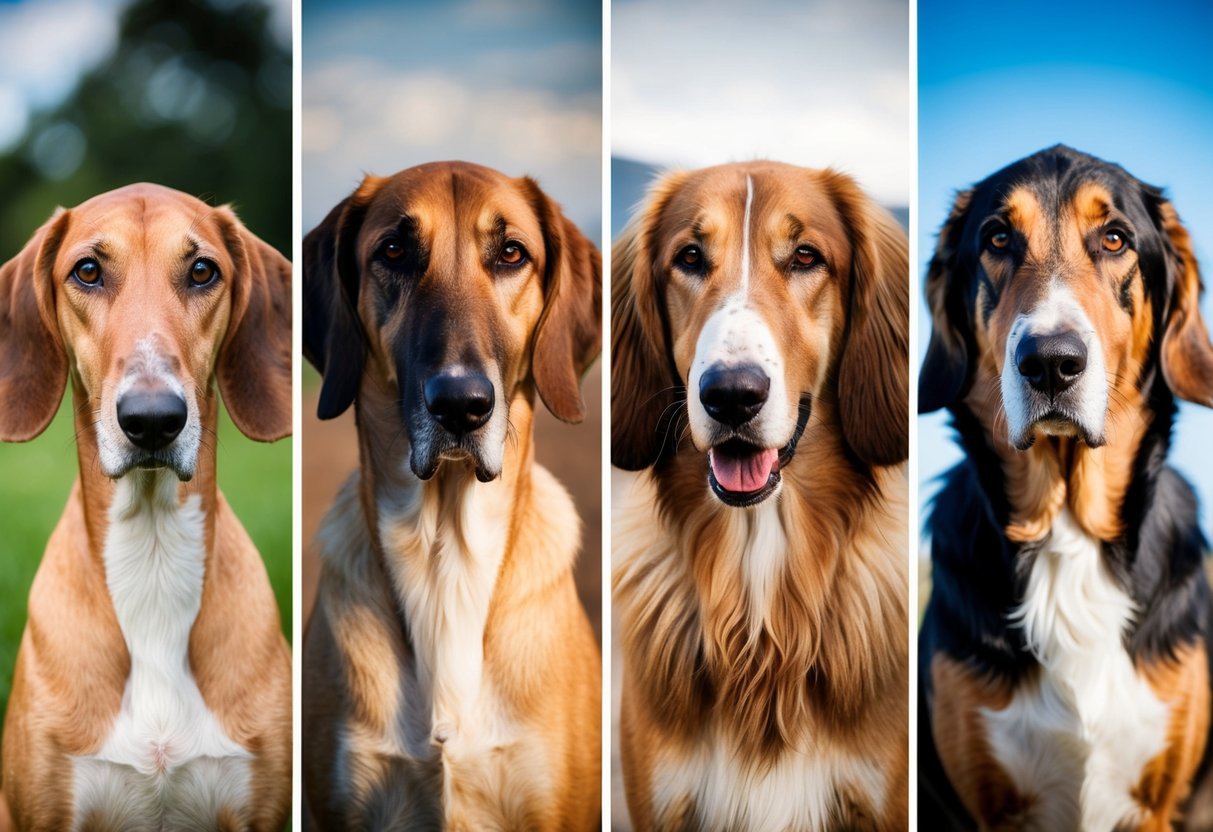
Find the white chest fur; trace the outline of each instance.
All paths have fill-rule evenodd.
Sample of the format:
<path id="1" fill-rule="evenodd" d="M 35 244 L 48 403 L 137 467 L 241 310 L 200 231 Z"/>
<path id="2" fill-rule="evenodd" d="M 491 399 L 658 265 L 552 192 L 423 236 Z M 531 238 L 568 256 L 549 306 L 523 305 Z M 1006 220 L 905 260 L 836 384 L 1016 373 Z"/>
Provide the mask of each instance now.
<path id="1" fill-rule="evenodd" d="M 667 812 L 689 804 L 696 808 L 690 828 L 760 832 L 764 830 L 823 830 L 833 828 L 838 819 L 838 795 L 840 788 L 865 795 L 878 816 L 885 808 L 886 775 L 871 762 L 860 757 L 818 749 L 808 753 L 784 753 L 774 764 L 754 765 L 744 762 L 725 741 L 705 740 L 696 751 L 685 755 L 666 750 L 655 765 L 652 782 L 655 816 L 660 820 Z"/>
<path id="2" fill-rule="evenodd" d="M 1144 765 L 1164 749 L 1169 709 L 1136 673 L 1122 638 L 1136 611 L 1133 602 L 1115 582 L 1103 562 L 1100 544 L 1081 530 L 1066 509 L 1055 521 L 1051 535 L 1032 565 L 1024 601 L 1012 617 L 1023 627 L 1029 646 L 1043 667 L 1039 683 L 1021 688 L 1005 710 L 985 712 L 989 737 L 996 755 L 1019 791 L 1039 796 L 1034 828 L 1104 832 L 1137 817 L 1138 808 L 1129 791 L 1138 783 Z"/>
<path id="3" fill-rule="evenodd" d="M 118 481 L 109 514 L 109 527 L 104 555 L 108 589 L 130 656 L 130 671 L 119 712 L 101 748 L 95 754 L 73 758 L 75 818 L 77 826 L 88 818 L 95 827 L 129 830 L 173 828 L 214 828 L 216 814 L 224 810 L 238 818 L 248 801 L 251 754 L 228 737 L 206 705 L 191 673 L 188 652 L 189 635 L 200 608 L 204 573 L 204 524 L 197 496 L 178 504 L 176 477 L 160 471 L 130 474 Z"/>

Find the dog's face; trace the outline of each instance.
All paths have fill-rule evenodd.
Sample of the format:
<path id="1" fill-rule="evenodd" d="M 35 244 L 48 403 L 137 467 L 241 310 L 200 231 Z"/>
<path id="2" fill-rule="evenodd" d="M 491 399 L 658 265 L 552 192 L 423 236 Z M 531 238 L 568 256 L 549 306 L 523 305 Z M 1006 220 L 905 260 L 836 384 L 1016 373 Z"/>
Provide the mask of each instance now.
<path id="1" fill-rule="evenodd" d="M 47 369 L 45 381 L 30 390 L 23 416 L 7 415 L 6 438 L 25 438 L 40 431 L 55 411 L 67 371 L 90 408 L 102 473 L 115 479 L 136 468 L 170 468 L 182 481 L 193 477 L 204 440 L 202 415 L 216 374 L 235 421 L 250 437 L 276 439 L 290 431 L 290 263 L 247 231 L 228 208 L 212 208 L 183 193 L 152 185 L 136 185 L 103 194 L 73 209 L 59 212 L 5 269 L 10 285 L 29 291 L 24 299 L 12 298 L 10 312 L 23 318 L 10 337 L 10 355 L 21 350 Z"/>
<path id="2" fill-rule="evenodd" d="M 1177 393 L 1207 398 L 1207 342 L 1198 311 L 1199 280 L 1187 235 L 1161 194 L 1115 166 L 1065 148 L 1054 148 L 1017 162 L 959 196 L 929 271 L 927 290 L 936 324 L 922 377 L 921 396 L 924 411 L 947 404 L 968 393 L 981 413 L 1002 408 L 1005 420 L 986 412 L 988 424 L 1006 427 L 1004 439 L 1020 451 L 1029 448 L 1039 436 L 1071 436 L 1093 448 L 1105 443 L 1110 414 L 1140 402 L 1158 364 L 1157 334 L 1167 332 L 1160 362 Z"/>
<path id="3" fill-rule="evenodd" d="M 904 425 L 905 409 L 905 301 L 889 299 L 906 286 L 905 238 L 850 180 L 838 174 L 767 163 L 718 167 L 664 178 L 616 246 L 614 283 L 613 460 L 623 468 L 642 468 L 675 449 L 677 394 L 685 387 L 685 416 L 693 448 L 708 459 L 708 486 L 720 501 L 732 506 L 753 506 L 778 492 L 782 469 L 791 463 L 814 400 L 864 396 L 876 386 L 882 389 L 869 403 L 869 422 L 890 430 L 882 440 L 855 423 L 847 436 L 879 465 L 904 458 Z M 851 372 L 870 360 L 869 377 L 861 381 Z M 856 302 L 870 303 L 860 321 L 850 312 Z"/>
<path id="4" fill-rule="evenodd" d="M 430 479 L 444 460 L 470 463 L 481 482 L 496 478 L 503 466 L 511 400 L 536 388 L 557 417 L 576 422 L 583 416 L 578 380 L 599 349 L 600 261 L 593 247 L 529 179 L 513 179 L 483 167 L 459 163 L 417 166 L 387 178 L 369 177 L 305 241 L 305 344 L 309 358 L 326 374 L 319 412 L 323 419 L 339 414 L 354 400 L 364 370 L 398 393 L 399 417 L 410 441 L 409 467 L 418 478 Z"/>

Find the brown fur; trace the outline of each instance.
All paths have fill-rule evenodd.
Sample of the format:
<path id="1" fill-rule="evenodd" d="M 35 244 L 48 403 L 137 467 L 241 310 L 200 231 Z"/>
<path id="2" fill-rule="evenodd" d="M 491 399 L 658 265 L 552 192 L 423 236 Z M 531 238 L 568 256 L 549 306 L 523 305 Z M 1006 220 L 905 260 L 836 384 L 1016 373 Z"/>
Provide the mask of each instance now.
<path id="1" fill-rule="evenodd" d="M 932 708 L 935 717 L 931 727 L 935 745 L 952 784 L 967 810 L 975 817 L 983 819 L 985 829 L 1010 831 L 1021 828 L 1029 817 L 1035 797 L 1019 793 L 1006 772 L 994 757 L 986 735 L 983 712 L 1004 710 L 1011 703 L 1012 691 L 1009 681 L 983 676 L 965 664 L 938 653 L 931 661 L 932 686 L 935 693 Z"/>
<path id="2" fill-rule="evenodd" d="M 1016 269 L 984 247 L 979 257 L 990 286 L 980 283 L 969 343 L 956 328 L 962 292 L 949 281 L 956 233 L 965 226 L 972 193 L 959 193 L 941 232 L 927 277 L 926 293 L 934 324 L 923 375 L 958 382 L 966 374 L 947 370 L 971 364 L 972 373 L 964 404 L 975 415 L 1001 465 L 1011 517 L 1003 531 L 1010 542 L 1025 543 L 1045 539 L 1059 514 L 1067 508 L 1084 532 L 1102 542 L 1123 541 L 1127 534 L 1121 509 L 1132 482 L 1134 462 L 1154 417 L 1142 388 L 1153 344 L 1161 338 L 1161 364 L 1167 382 L 1176 396 L 1207 405 L 1213 402 L 1213 350 L 1198 308 L 1202 284 L 1190 240 L 1170 202 L 1160 202 L 1161 221 L 1176 282 L 1161 334 L 1155 330 L 1156 313 L 1132 246 L 1116 257 L 1092 256 L 1104 228 L 1118 225 L 1116 200 L 1104 185 L 1092 181 L 1079 186 L 1064 205 L 1042 205 L 1030 184 L 1020 185 L 1007 193 L 1000 208 L 1010 230 L 1026 247 L 1022 262 Z M 1033 307 L 1050 282 L 1063 280 L 1098 332 L 1110 389 L 1103 446 L 1093 448 L 1075 436 L 1038 434 L 1026 452 L 1014 449 L 1009 440 L 1000 387 L 1007 337 L 1016 318 Z M 998 679 L 980 677 L 972 668 L 938 654 L 932 658 L 934 700 L 931 704 L 934 741 L 949 778 L 965 807 L 988 828 L 1019 828 L 1035 796 L 1018 794 L 990 752 L 980 712 L 1005 708 L 1017 692 Z M 1188 645 L 1169 656 L 1138 666 L 1137 671 L 1172 710 L 1166 750 L 1147 765 L 1133 794 L 1143 813 L 1142 829 L 1170 829 L 1185 801 L 1207 738 L 1210 701 L 1207 659 L 1203 644 Z M 928 390 L 923 410 L 932 410 L 960 399 L 960 390 Z M 983 301 L 990 290 L 999 295 L 988 318 Z M 1038 684 L 1032 675 L 1022 685 Z"/>
<path id="3" fill-rule="evenodd" d="M 105 194 L 55 216 L 0 273 L 3 314 L 15 323 L 0 343 L 0 363 L 9 368 L 3 382 L 27 391 L 0 412 L 0 437 L 32 439 L 54 415 L 70 366 L 80 475 L 47 548 L 30 592 L 29 617 L 18 658 L 5 723 L 2 784 L 16 824 L 23 829 L 63 829 L 72 824 L 70 756 L 96 753 L 120 707 L 130 661 L 106 586 L 103 550 L 113 483 L 100 472 L 93 420 L 104 389 L 111 387 L 141 323 L 151 319 L 199 393 L 203 427 L 213 437 L 219 408 L 210 380 L 216 371 L 234 421 L 260 440 L 276 439 L 290 432 L 290 263 L 242 227 L 228 208 L 210 208 L 192 197 L 158 186 L 138 185 Z M 214 444 L 203 444 L 194 478 L 179 487 L 181 499 L 198 494 L 206 516 L 206 560 L 202 605 L 189 639 L 190 668 L 206 703 L 230 738 L 253 752 L 253 814 L 242 819 L 246 829 L 274 829 L 284 823 L 290 800 L 290 654 L 280 629 L 278 612 L 260 557 L 216 487 Z M 103 301 L 74 292 L 65 283 L 81 247 L 102 233 L 122 252 L 122 277 Z M 187 229 L 216 260 L 225 279 L 223 288 L 192 304 L 181 304 L 172 263 Z M 231 358 L 230 349 L 243 349 L 268 363 Z M 38 297 L 38 311 L 22 299 Z"/>
<path id="4" fill-rule="evenodd" d="M 907 663 L 904 471 L 880 466 L 905 460 L 907 428 L 906 392 L 907 270 L 905 234 L 843 175 L 769 163 L 752 163 L 670 175 L 657 183 L 644 206 L 613 246 L 612 457 L 623 468 L 651 468 L 615 520 L 615 597 L 624 661 L 622 735 L 625 782 L 630 810 L 638 828 L 689 828 L 696 816 L 693 803 L 676 803 L 661 816 L 653 803 L 652 780 L 657 757 L 689 753 L 718 731 L 739 759 L 762 767 L 791 749 L 816 748 L 824 755 L 846 751 L 870 760 L 888 775 L 888 801 L 875 828 L 901 828 L 906 822 Z M 778 510 L 789 546 L 764 609 L 752 609 L 740 554 L 751 531 L 751 511 L 726 507 L 708 491 L 706 455 L 684 438 L 681 396 L 700 331 L 708 317 L 734 289 L 740 250 L 746 173 L 754 179 L 755 256 L 748 301 L 764 318 L 780 346 L 789 390 L 813 393 L 813 413 L 792 463 L 783 471 Z M 693 226 L 724 264 L 694 284 L 668 266 Z M 820 280 L 790 278 L 774 263 L 807 234 L 829 265 L 829 276 Z M 843 788 L 835 797 L 842 822 L 862 824 L 872 811 L 864 794 Z"/>
<path id="5" fill-rule="evenodd" d="M 304 646 L 304 811 L 317 828 L 590 829 L 598 824 L 600 800 L 600 658 L 585 614 L 577 599 L 570 570 L 581 530 L 567 493 L 533 458 L 532 417 L 536 393 L 561 419 L 576 421 L 584 414 L 578 379 L 599 351 L 601 270 L 599 254 L 534 183 L 462 162 L 415 167 L 392 177 L 370 177 L 305 240 L 306 350 L 326 372 L 321 415 L 339 413 L 350 400 L 357 404 L 361 469 L 347 484 L 319 531 L 322 571 Z M 459 317 L 443 343 L 454 359 L 464 350 L 484 354 L 500 342 L 511 430 L 501 475 L 492 483 L 478 484 L 462 461 L 443 461 L 432 478 L 421 482 L 405 471 L 408 449 L 401 417 L 396 352 L 410 335 L 409 315 L 452 311 Z M 477 744 L 488 739 L 458 728 L 471 715 L 456 712 L 450 735 L 439 736 L 434 713 L 446 690 L 422 678 L 427 654 L 442 648 L 409 631 L 405 579 L 438 589 L 481 534 L 503 533 L 504 544 L 483 631 L 482 706 L 492 710 L 507 736 L 488 750 Z M 405 302 L 386 305 L 369 256 L 384 227 L 395 227 L 407 213 L 429 246 L 429 266 Z M 533 257 L 525 272 L 503 288 L 475 254 L 497 216 Z M 385 538 L 381 507 L 387 503 L 405 512 Z M 407 734 L 425 733 L 420 747 L 404 748 Z M 409 712 L 418 728 L 401 728 L 400 712 Z"/>

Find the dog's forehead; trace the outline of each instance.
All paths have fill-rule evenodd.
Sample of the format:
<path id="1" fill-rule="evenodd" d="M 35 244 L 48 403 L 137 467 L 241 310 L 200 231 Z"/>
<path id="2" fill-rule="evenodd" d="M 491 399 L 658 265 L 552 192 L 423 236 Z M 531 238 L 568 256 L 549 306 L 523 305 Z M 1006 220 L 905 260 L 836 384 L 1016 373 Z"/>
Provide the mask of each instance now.
<path id="1" fill-rule="evenodd" d="M 724 165 L 694 172 L 671 197 L 662 216 L 662 225 L 667 232 L 690 226 L 708 233 L 723 225 L 730 230 L 744 222 L 748 202 L 751 219 L 755 226 L 777 236 L 796 237 L 796 230 L 814 227 L 827 234 L 842 233 L 842 219 L 820 171 L 772 162 Z"/>
<path id="2" fill-rule="evenodd" d="M 522 180 L 514 179 L 492 169 L 469 164 L 437 163 L 408 169 L 384 180 L 378 186 L 367 211 L 365 226 L 371 230 L 398 225 L 406 216 L 430 237 L 441 233 L 492 232 L 501 220 L 535 234 L 539 234 L 540 218 Z"/>
<path id="3" fill-rule="evenodd" d="M 60 257 L 73 258 L 98 253 L 114 260 L 129 261 L 133 258 L 146 260 L 177 259 L 203 254 L 225 261 L 229 259 L 226 235 L 216 217 L 215 209 L 199 200 L 181 192 L 158 185 L 142 184 L 129 186 L 99 195 L 71 209 L 64 240 L 60 248 Z"/>

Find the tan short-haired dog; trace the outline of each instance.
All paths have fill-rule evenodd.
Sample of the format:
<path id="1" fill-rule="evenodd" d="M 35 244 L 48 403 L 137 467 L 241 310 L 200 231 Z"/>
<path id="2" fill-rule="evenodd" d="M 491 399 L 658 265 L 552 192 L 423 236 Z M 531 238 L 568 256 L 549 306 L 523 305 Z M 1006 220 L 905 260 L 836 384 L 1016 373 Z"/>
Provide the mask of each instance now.
<path id="1" fill-rule="evenodd" d="M 771 162 L 750 162 L 663 176 L 614 245 L 612 267 L 612 463 L 642 473 L 614 516 L 615 612 L 623 655 L 621 750 L 628 805 L 638 830 L 740 830 L 906 829 L 908 791 L 906 506 L 908 269 L 906 236 L 896 222 L 844 175 Z"/>
<path id="2" fill-rule="evenodd" d="M 54 215 L 0 274 L 0 440 L 23 441 L 38 436 L 51 420 L 71 379 L 80 474 L 33 583 L 3 734 L 3 790 L 17 827 L 30 830 L 277 829 L 286 819 L 290 800 L 291 732 L 291 662 L 261 557 L 217 488 L 215 476 L 216 381 L 234 421 L 248 437 L 269 441 L 290 434 L 290 262 L 250 233 L 227 207 L 215 208 L 169 188 L 141 183 L 110 192 Z"/>
<path id="3" fill-rule="evenodd" d="M 462 162 L 418 166 L 385 178 L 369 177 L 305 238 L 305 354 L 324 374 L 318 414 L 325 419 L 356 405 L 362 468 L 348 481 L 318 533 L 322 572 L 304 646 L 304 778 L 306 806 L 317 826 L 329 829 L 575 830 L 597 828 L 600 798 L 600 658 L 570 572 L 579 542 L 579 522 L 568 493 L 533 458 L 532 417 L 536 393 L 565 422 L 583 418 L 579 378 L 600 350 L 601 267 L 599 253 L 533 182 Z"/>

